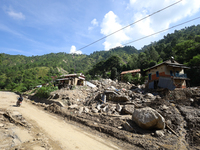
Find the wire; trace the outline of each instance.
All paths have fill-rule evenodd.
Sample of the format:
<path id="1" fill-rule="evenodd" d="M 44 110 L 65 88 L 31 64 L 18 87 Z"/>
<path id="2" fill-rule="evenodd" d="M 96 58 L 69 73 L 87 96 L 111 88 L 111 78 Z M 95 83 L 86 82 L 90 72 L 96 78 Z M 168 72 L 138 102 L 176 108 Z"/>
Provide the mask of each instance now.
<path id="1" fill-rule="evenodd" d="M 107 35 L 108 36 L 105 36 L 101 38 L 100 39 L 93 42 L 77 50 L 81 50 L 89 46 L 102 40 L 120 31 L 130 26 L 132 26 L 132 25 L 137 23 L 145 19 L 158 13 L 172 6 L 177 4 L 178 3 L 182 1 L 183 0 L 179 0 L 179 1 L 172 4 L 157 11 L 141 19 L 137 20 L 137 21 L 130 24 L 112 33 Z"/>
<path id="2" fill-rule="evenodd" d="M 179 24 L 171 27 L 157 32 L 144 37 L 138 39 L 127 43 L 122 45 L 124 45 L 124 46 L 137 41 L 141 40 L 154 35 L 165 31 L 176 27 L 187 23 L 195 20 L 199 19 L 200 17 L 195 18 L 193 19 Z"/>

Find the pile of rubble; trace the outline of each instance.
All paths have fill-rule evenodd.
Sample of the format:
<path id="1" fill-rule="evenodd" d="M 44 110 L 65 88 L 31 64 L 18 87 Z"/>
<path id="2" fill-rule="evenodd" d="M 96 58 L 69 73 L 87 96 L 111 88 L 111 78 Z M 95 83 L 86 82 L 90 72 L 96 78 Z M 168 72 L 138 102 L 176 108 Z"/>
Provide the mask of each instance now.
<path id="1" fill-rule="evenodd" d="M 65 106 L 60 110 L 56 104 L 46 105 L 45 109 L 53 112 L 57 112 L 63 111 L 71 117 L 71 118 L 76 117 L 89 121 L 89 120 L 95 123 L 89 126 L 98 130 L 102 126 L 101 132 L 103 130 L 114 136 L 122 139 L 126 139 L 129 143 L 137 145 L 139 140 L 139 145 L 146 146 L 153 149 L 166 148 L 164 145 L 168 144 L 171 149 L 177 147 L 184 148 L 190 148 L 187 144 L 188 142 L 190 146 L 200 146 L 199 141 L 200 137 L 199 118 L 200 111 L 199 107 L 200 101 L 200 88 L 194 88 L 181 90 L 169 91 L 165 89 L 156 91 L 152 91 L 150 92 L 146 90 L 144 85 L 137 86 L 133 84 L 120 82 L 109 79 L 103 79 L 99 80 L 91 80 L 87 87 L 77 87 L 76 89 L 72 90 L 61 89 L 52 93 L 51 99 L 62 102 Z M 147 136 L 142 142 L 140 135 L 145 135 Z M 154 139 L 153 143 L 152 137 L 162 137 L 162 139 Z M 134 141 L 125 136 L 129 135 L 135 139 Z M 195 127 L 199 131 L 194 132 L 191 127 Z M 151 139 L 152 144 L 148 145 L 148 140 Z M 191 141 L 194 136 L 197 142 Z M 159 146 L 154 143 L 160 142 Z M 196 136 L 191 135 L 190 130 L 191 132 Z M 188 131 L 188 126 L 191 126 Z M 173 147 L 174 143 L 176 147 Z M 188 112 L 190 112 L 188 117 Z M 195 110 L 192 108 L 195 107 Z"/>

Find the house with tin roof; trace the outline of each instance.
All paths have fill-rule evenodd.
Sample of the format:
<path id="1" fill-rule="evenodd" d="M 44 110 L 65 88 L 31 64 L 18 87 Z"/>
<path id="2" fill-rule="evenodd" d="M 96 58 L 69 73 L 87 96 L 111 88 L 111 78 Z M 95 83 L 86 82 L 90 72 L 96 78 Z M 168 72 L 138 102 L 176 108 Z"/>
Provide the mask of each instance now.
<path id="1" fill-rule="evenodd" d="M 56 80 L 59 82 L 58 88 L 59 86 L 59 89 L 63 87 L 67 87 L 71 86 L 70 87 L 74 85 L 77 86 L 77 85 L 80 86 L 84 86 L 85 84 L 85 76 L 81 73 L 77 74 L 76 73 L 72 74 L 69 74 L 61 76 L 59 79 Z"/>
<path id="2" fill-rule="evenodd" d="M 191 69 L 183 64 L 181 64 L 174 60 L 172 56 L 172 59 L 170 60 L 165 61 L 146 70 L 145 71 L 148 75 L 148 81 L 146 85 L 147 88 L 151 89 L 155 89 L 159 87 L 168 89 L 173 90 L 176 88 L 186 88 L 186 83 L 189 79 L 190 80 L 184 72 L 184 69 Z"/>

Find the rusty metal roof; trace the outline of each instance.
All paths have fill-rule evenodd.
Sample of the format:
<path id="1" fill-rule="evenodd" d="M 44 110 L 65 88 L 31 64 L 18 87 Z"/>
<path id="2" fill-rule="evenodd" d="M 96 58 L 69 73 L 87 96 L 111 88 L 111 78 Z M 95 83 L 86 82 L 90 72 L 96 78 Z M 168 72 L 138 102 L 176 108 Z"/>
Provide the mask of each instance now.
<path id="1" fill-rule="evenodd" d="M 140 69 L 136 69 L 134 70 L 124 71 L 120 73 L 122 74 L 133 73 L 137 72 L 141 72 L 141 70 Z"/>

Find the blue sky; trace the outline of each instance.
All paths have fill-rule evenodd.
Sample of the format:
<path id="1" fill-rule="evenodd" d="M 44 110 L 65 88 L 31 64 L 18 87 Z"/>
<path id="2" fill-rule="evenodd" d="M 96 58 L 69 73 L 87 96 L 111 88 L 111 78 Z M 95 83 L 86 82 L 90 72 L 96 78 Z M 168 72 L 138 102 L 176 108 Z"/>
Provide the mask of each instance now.
<path id="1" fill-rule="evenodd" d="M 80 50 L 79 49 L 115 31 L 146 16 L 178 1 L 179 0 L 98 0 L 28 0 L 0 0 L 0 53 L 4 53 L 14 55 L 24 55 L 28 56 L 62 52 L 82 54 L 89 54 L 95 51 L 106 50 L 119 46 L 129 42 L 170 27 L 175 25 L 200 16 L 200 0 L 183 0 L 179 3 L 157 14 L 131 26 L 84 49 Z M 170 30 L 130 44 L 138 49 L 153 42 L 163 38 L 164 35 L 192 25 L 196 25 L 200 23 L 200 19 L 197 20 Z"/>

